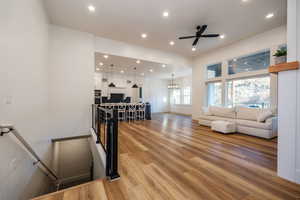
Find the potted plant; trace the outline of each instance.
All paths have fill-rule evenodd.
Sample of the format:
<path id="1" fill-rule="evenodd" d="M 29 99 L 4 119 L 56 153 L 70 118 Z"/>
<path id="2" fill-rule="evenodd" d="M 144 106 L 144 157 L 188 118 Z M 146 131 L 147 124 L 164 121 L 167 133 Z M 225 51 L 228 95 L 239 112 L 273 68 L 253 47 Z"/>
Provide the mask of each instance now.
<path id="1" fill-rule="evenodd" d="M 282 48 L 283 49 L 278 49 L 274 55 L 273 55 L 275 58 L 275 64 L 278 64 L 285 63 L 287 59 L 287 50 Z"/>

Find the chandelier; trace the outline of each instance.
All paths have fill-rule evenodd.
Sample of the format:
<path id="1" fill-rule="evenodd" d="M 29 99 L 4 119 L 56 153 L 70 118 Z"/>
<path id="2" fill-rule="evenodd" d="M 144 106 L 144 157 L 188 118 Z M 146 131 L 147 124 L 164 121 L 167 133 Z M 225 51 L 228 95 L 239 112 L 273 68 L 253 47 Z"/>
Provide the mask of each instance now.
<path id="1" fill-rule="evenodd" d="M 174 73 L 172 73 L 171 78 L 171 82 L 168 86 L 168 89 L 178 89 L 179 87 L 179 85 L 174 83 Z"/>

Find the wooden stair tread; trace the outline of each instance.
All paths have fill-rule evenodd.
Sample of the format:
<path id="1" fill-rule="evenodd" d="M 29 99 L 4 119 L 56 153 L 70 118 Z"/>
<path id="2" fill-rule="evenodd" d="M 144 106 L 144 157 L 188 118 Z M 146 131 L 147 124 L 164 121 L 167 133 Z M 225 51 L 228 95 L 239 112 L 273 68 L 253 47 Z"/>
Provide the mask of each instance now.
<path id="1" fill-rule="evenodd" d="M 38 197 L 31 199 L 34 200 L 106 200 L 108 199 L 104 188 L 103 180 L 98 180 L 94 181 L 76 186 L 63 190 L 52 193 Z"/>

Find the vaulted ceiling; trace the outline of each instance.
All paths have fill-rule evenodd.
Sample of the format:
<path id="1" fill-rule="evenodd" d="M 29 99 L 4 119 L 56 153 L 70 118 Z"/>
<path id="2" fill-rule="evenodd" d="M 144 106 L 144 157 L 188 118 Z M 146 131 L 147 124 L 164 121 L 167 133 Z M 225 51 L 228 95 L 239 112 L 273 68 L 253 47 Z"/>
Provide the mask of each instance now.
<path id="1" fill-rule="evenodd" d="M 64 26 L 91 33 L 97 36 L 108 38 L 129 43 L 176 53 L 181 55 L 190 57 L 198 55 L 206 51 L 214 49 L 285 24 L 286 24 L 286 0 L 182 0 L 76 0 L 45 0 L 51 23 Z M 208 24 L 207 33 L 218 33 L 226 35 L 224 39 L 218 38 L 213 38 L 201 39 L 195 52 L 191 51 L 193 40 L 178 40 L 178 36 L 191 35 L 195 34 L 196 25 Z M 90 12 L 88 8 L 90 5 L 94 6 L 96 12 Z M 275 17 L 269 18 L 265 17 L 268 13 L 273 13 Z M 163 16 L 164 11 L 169 13 L 168 17 Z M 144 33 L 148 34 L 146 38 L 140 37 Z M 170 41 L 174 41 L 175 45 L 169 45 Z"/>

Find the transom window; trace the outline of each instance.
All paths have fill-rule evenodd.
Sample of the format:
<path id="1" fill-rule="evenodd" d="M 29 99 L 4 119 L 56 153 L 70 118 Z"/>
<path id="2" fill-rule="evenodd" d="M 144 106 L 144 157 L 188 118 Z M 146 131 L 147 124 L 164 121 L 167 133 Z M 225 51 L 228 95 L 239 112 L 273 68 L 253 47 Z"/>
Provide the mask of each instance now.
<path id="1" fill-rule="evenodd" d="M 228 74 L 230 75 L 239 73 L 243 72 L 254 71 L 258 70 L 267 69 L 270 64 L 270 50 L 269 50 L 258 53 L 257 53 L 242 57 L 229 60 L 228 63 Z"/>
<path id="2" fill-rule="evenodd" d="M 207 68 L 207 78 L 209 79 L 219 77 L 222 75 L 222 63 L 217 63 L 219 64 L 208 65 Z"/>

